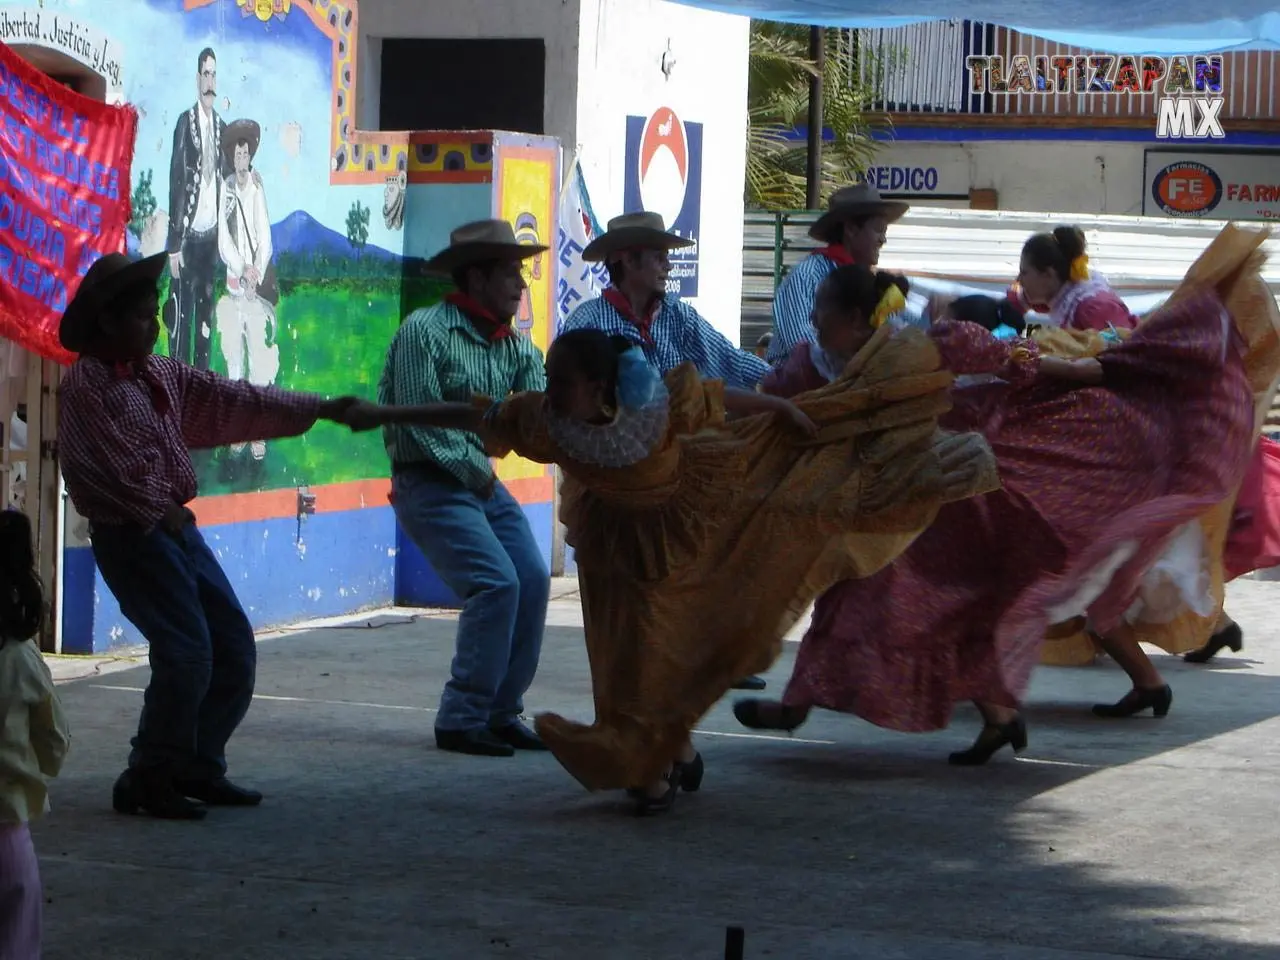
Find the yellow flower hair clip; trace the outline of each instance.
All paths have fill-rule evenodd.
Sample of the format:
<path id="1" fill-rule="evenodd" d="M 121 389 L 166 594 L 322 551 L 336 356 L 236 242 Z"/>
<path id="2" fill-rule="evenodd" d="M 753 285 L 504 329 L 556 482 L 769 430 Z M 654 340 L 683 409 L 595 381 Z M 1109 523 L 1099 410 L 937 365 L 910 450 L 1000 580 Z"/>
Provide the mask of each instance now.
<path id="1" fill-rule="evenodd" d="M 1069 268 L 1069 279 L 1073 282 L 1080 282 L 1089 279 L 1090 275 L 1088 264 L 1089 264 L 1089 259 L 1087 255 L 1082 254 L 1071 261 Z"/>
<path id="2" fill-rule="evenodd" d="M 895 284 L 889 286 L 881 298 L 870 319 L 871 329 L 878 329 L 892 316 L 902 311 L 906 306 L 906 299 L 899 287 Z"/>

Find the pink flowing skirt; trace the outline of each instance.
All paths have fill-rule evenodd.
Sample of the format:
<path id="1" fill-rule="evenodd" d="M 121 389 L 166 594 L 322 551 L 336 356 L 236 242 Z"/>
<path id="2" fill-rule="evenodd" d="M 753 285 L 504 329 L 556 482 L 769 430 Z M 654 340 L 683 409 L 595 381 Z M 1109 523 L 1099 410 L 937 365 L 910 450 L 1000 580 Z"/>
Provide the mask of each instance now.
<path id="1" fill-rule="evenodd" d="M 1106 387 L 1080 387 L 1040 380 L 1025 388 L 998 383 L 962 390 L 947 428 L 982 430 L 1001 464 L 1003 490 L 948 506 L 897 562 L 869 579 L 840 583 L 818 600 L 811 628 L 802 643 L 783 702 L 849 712 L 891 730 L 924 731 L 946 727 L 956 700 L 983 700 L 1015 708 L 1024 694 L 1054 610 L 1072 601 L 1103 567 L 1111 574 L 1081 610 L 1101 632 L 1117 626 L 1136 599 L 1144 575 L 1181 527 L 1233 494 L 1245 473 L 1252 439 L 1253 399 L 1244 372 L 1239 335 L 1225 324 L 1218 299 L 1204 295 L 1153 321 L 1102 356 Z"/>

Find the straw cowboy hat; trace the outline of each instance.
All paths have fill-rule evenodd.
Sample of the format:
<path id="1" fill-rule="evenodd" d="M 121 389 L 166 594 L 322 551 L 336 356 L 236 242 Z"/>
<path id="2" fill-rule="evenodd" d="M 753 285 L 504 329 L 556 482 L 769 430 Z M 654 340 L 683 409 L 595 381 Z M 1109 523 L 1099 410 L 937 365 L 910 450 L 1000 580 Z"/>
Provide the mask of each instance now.
<path id="1" fill-rule="evenodd" d="M 167 265 L 168 254 L 163 252 L 144 259 L 132 260 L 123 253 L 111 253 L 100 258 L 91 265 L 63 314 L 59 326 L 59 339 L 62 346 L 70 352 L 79 353 L 91 345 L 99 329 L 99 321 L 104 308 L 125 289 L 141 281 L 157 282 Z"/>
<path id="2" fill-rule="evenodd" d="M 422 264 L 422 270 L 433 274 L 449 275 L 459 268 L 488 261 L 524 260 L 549 250 L 549 246 L 518 242 L 511 224 L 503 220 L 485 220 L 462 225 L 451 232 L 449 245 Z"/>
<path id="3" fill-rule="evenodd" d="M 618 216 L 609 221 L 605 232 L 586 246 L 582 254 L 584 261 L 591 262 L 604 261 L 614 254 L 631 249 L 647 249 L 672 250 L 694 246 L 694 241 L 682 238 L 668 231 L 660 214 L 649 212 L 638 212 Z"/>
<path id="4" fill-rule="evenodd" d="M 907 202 L 883 200 L 877 190 L 866 182 L 837 189 L 829 198 L 827 210 L 810 229 L 809 234 L 814 239 L 829 243 L 838 243 L 841 238 L 839 227 L 850 218 L 881 216 L 891 223 L 901 218 L 910 207 Z"/>
<path id="5" fill-rule="evenodd" d="M 226 125 L 221 138 L 221 146 L 228 166 L 234 167 L 234 153 L 236 145 L 241 141 L 247 141 L 250 163 L 254 159 L 260 145 L 261 131 L 260 125 L 255 121 L 248 119 L 238 119 Z"/>

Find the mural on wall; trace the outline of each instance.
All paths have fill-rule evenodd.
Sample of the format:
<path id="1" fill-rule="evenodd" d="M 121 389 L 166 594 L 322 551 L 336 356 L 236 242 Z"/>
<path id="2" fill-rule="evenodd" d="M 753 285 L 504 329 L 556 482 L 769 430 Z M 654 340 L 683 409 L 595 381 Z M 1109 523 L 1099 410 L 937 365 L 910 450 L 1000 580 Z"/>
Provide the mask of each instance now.
<path id="1" fill-rule="evenodd" d="M 624 173 L 624 212 L 647 210 L 661 214 L 668 228 L 681 237 L 694 241 L 694 246 L 671 252 L 671 271 L 668 278 L 668 291 L 690 299 L 698 296 L 698 267 L 702 192 L 703 128 L 702 123 L 684 122 L 671 108 L 662 106 L 648 116 L 627 116 Z"/>
<path id="2" fill-rule="evenodd" d="M 495 145 L 496 166 L 493 216 L 512 222 L 518 241 L 546 245 L 552 249 L 524 261 L 523 268 L 527 286 L 514 321 L 518 330 L 530 338 L 545 354 L 556 327 L 555 271 L 553 262 L 558 198 L 554 190 L 559 182 L 559 148 L 555 140 L 498 133 Z M 496 472 L 503 482 L 550 476 L 547 466 L 510 455 L 497 463 Z"/>
<path id="3" fill-rule="evenodd" d="M 171 266 L 162 284 L 161 351 L 201 367 L 253 382 L 326 393 L 355 392 L 370 395 L 400 315 L 403 197 L 407 181 L 491 171 L 490 144 L 476 151 L 463 133 L 445 150 L 432 143 L 414 163 L 406 134 L 358 134 L 353 123 L 355 4 L 336 0 L 130 0 L 126 17 L 112 5 L 88 0 L 45 0 L 26 4 L 0 3 L 0 30 L 20 54 L 25 44 L 51 49 L 105 77 L 108 101 L 129 101 L 139 114 L 133 158 L 128 250 L 144 255 L 166 252 Z M 386 476 L 385 455 L 376 436 L 355 437 L 324 425 L 304 437 L 207 453 L 197 463 L 204 495 Z"/>

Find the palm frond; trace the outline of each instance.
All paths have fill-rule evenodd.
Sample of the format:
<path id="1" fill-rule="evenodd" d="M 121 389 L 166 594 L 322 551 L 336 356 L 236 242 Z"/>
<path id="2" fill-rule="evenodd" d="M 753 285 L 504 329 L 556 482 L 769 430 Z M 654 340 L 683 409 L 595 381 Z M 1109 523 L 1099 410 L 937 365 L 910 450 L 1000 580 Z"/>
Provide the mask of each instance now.
<path id="1" fill-rule="evenodd" d="M 809 57 L 809 27 L 753 20 L 749 52 L 749 69 L 746 198 L 749 207 L 768 209 L 800 209 L 806 204 L 807 144 L 794 138 L 795 128 L 807 124 L 810 79 L 817 74 L 817 66 Z M 878 146 L 876 134 L 883 132 L 867 118 L 882 83 L 900 67 L 894 56 L 871 58 L 857 43 L 855 33 L 827 29 L 824 34 L 826 64 L 823 74 L 824 126 L 832 132 L 834 138 L 824 142 L 821 195 L 824 200 L 834 188 L 853 182 L 873 162 Z"/>

